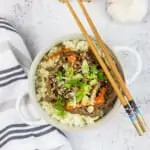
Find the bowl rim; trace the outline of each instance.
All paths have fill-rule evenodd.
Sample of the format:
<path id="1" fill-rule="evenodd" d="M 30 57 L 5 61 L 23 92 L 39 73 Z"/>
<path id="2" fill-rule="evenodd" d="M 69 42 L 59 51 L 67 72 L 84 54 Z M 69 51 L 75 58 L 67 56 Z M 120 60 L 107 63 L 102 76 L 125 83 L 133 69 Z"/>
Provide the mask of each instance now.
<path id="1" fill-rule="evenodd" d="M 29 93 L 31 100 L 32 101 L 40 116 L 40 117 L 46 121 L 46 123 L 51 124 L 56 127 L 62 130 L 69 131 L 82 131 L 93 130 L 98 128 L 102 126 L 112 118 L 116 113 L 119 109 L 121 105 L 119 101 L 117 99 L 112 109 L 103 117 L 96 122 L 96 123 L 88 125 L 84 127 L 76 127 L 70 126 L 63 124 L 55 119 L 54 119 L 50 116 L 49 116 L 47 112 L 42 108 L 37 100 L 35 90 L 35 73 L 38 65 L 43 57 L 51 48 L 60 43 L 66 40 L 85 40 L 83 35 L 78 33 L 74 33 L 76 34 L 71 34 L 64 36 L 63 36 L 60 38 L 51 43 L 50 46 L 42 51 L 39 52 L 32 63 L 31 67 L 30 68 L 28 82 L 29 89 Z M 122 67 L 114 52 L 109 48 L 109 49 L 113 55 L 115 59 L 115 60 L 119 66 L 119 68 L 121 71 L 123 78 L 125 77 Z M 94 41 L 96 39 L 92 36 L 91 36 Z"/>

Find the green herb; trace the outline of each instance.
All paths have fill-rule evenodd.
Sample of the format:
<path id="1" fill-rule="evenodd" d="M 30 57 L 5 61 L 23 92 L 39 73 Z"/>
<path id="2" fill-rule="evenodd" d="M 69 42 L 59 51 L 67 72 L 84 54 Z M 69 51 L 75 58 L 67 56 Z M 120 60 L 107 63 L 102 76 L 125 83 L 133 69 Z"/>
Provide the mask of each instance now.
<path id="1" fill-rule="evenodd" d="M 90 73 L 96 75 L 98 72 L 97 66 L 96 65 L 92 65 L 92 67 L 90 69 Z"/>
<path id="2" fill-rule="evenodd" d="M 91 85 L 89 86 L 93 86 L 96 85 L 98 81 L 96 80 L 98 79 L 95 79 L 91 80 L 89 84 Z"/>
<path id="3" fill-rule="evenodd" d="M 55 108 L 58 112 L 57 111 L 57 115 L 62 116 L 66 115 L 65 114 L 65 108 L 64 110 L 65 101 L 64 97 L 59 97 L 56 103 L 55 104 Z"/>
<path id="4" fill-rule="evenodd" d="M 99 80 L 107 80 L 107 78 L 104 74 L 103 72 L 98 72 L 97 76 Z"/>
<path id="5" fill-rule="evenodd" d="M 76 87 L 78 84 L 78 80 L 70 80 L 66 82 L 65 87 L 72 88 L 72 87 Z"/>
<path id="6" fill-rule="evenodd" d="M 82 69 L 82 73 L 84 74 L 88 74 L 89 72 L 89 66 L 87 62 L 87 60 L 84 60 L 81 67 Z"/>
<path id="7" fill-rule="evenodd" d="M 64 86 L 65 88 L 70 89 L 72 88 L 72 85 L 68 83 L 65 83 Z"/>
<path id="8" fill-rule="evenodd" d="M 95 74 L 91 74 L 87 75 L 84 77 L 90 80 L 92 80 L 97 79 L 97 75 Z"/>
<path id="9" fill-rule="evenodd" d="M 62 116 L 62 117 L 66 115 L 66 112 L 64 111 L 58 111 L 57 114 L 58 116 Z"/>
<path id="10" fill-rule="evenodd" d="M 84 78 L 83 77 L 82 74 L 78 74 L 80 73 L 77 74 L 73 76 L 72 75 L 72 79 L 76 80 L 80 80 Z"/>
<path id="11" fill-rule="evenodd" d="M 77 80 L 73 79 L 75 80 L 70 80 L 65 83 L 65 87 L 68 88 L 76 87 L 79 86 L 80 82 L 81 81 Z"/>
<path id="12" fill-rule="evenodd" d="M 63 76 L 63 73 L 60 71 L 57 72 L 57 76 L 56 76 L 58 81 L 61 81 Z"/>
<path id="13" fill-rule="evenodd" d="M 72 77 L 74 73 L 74 69 L 72 67 L 68 67 L 70 68 L 67 68 L 65 73 L 65 77 L 70 78 Z"/>
<path id="14" fill-rule="evenodd" d="M 80 102 L 83 98 L 85 94 L 84 95 L 84 91 L 78 91 L 75 96 L 76 96 L 77 103 L 78 102 Z"/>
<path id="15" fill-rule="evenodd" d="M 60 104 L 64 105 L 65 104 L 65 100 L 64 96 L 60 96 L 58 100 Z"/>
<path id="16" fill-rule="evenodd" d="M 59 103 L 56 103 L 55 105 L 55 109 L 59 111 L 64 111 L 64 107 Z"/>
<path id="17" fill-rule="evenodd" d="M 76 93 L 76 97 L 78 103 L 79 102 L 86 96 L 87 93 L 88 95 L 90 88 L 90 86 L 83 83 L 80 83 L 79 86 L 80 86 L 80 90 Z"/>
<path id="18" fill-rule="evenodd" d="M 86 95 L 88 93 L 90 88 L 89 85 L 83 84 L 82 83 L 81 90 L 83 90 L 83 91 Z"/>
<path id="19" fill-rule="evenodd" d="M 71 80 L 67 83 L 71 84 L 72 87 L 76 87 L 77 86 L 79 81 L 77 80 Z"/>
<path id="20" fill-rule="evenodd" d="M 96 65 L 93 65 L 90 69 L 90 75 L 87 77 L 90 79 L 94 79 L 98 78 L 100 80 L 107 80 L 107 79 L 103 72 L 102 72 L 98 70 Z"/>

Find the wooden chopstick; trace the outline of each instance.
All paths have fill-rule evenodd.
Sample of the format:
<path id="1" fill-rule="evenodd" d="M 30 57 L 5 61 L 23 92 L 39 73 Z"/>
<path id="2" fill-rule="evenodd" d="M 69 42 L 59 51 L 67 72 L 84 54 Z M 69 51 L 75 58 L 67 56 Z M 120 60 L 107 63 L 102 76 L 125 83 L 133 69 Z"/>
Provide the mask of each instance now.
<path id="1" fill-rule="evenodd" d="M 132 123 L 140 136 L 143 135 L 143 132 L 139 124 L 139 123 L 136 118 L 135 115 L 132 110 L 130 106 L 126 101 L 124 98 L 124 97 L 121 92 L 110 73 L 109 70 L 101 57 L 98 52 L 91 38 L 88 34 L 86 30 L 82 24 L 74 10 L 71 5 L 69 1 L 67 0 L 65 0 L 65 2 L 71 13 L 79 27 L 83 34 L 85 38 L 88 42 L 90 47 L 91 47 L 91 49 L 97 60 L 101 66 L 105 73 L 108 79 L 115 91 L 121 103 L 124 107 L 124 108 L 128 115 Z"/>
<path id="2" fill-rule="evenodd" d="M 123 80 L 115 64 L 114 62 L 113 64 L 113 60 L 108 49 L 101 38 L 94 24 L 82 2 L 82 0 L 77 0 L 79 5 L 91 28 L 95 36 L 98 43 L 105 55 L 114 73 L 116 77 L 116 78 L 120 84 L 121 88 L 122 88 L 123 92 L 128 100 L 130 105 L 135 113 L 138 120 L 141 126 L 143 131 L 145 132 L 147 129 L 147 127 L 143 117 L 141 114 L 141 113 L 134 100 L 130 92 L 126 86 L 126 85 Z"/>

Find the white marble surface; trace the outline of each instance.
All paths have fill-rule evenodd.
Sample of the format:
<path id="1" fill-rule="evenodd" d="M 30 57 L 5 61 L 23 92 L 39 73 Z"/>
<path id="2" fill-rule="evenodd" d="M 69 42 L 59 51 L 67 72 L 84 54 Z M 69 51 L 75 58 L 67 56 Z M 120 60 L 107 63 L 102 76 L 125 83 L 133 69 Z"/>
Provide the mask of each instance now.
<path id="1" fill-rule="evenodd" d="M 13 22 L 23 36 L 31 53 L 33 57 L 41 50 L 49 46 L 49 42 L 50 43 L 61 36 L 72 33 L 80 32 L 78 28 L 68 10 L 65 5 L 58 3 L 57 0 L 0 0 L 0 16 L 6 17 Z M 143 68 L 142 72 L 140 76 L 136 81 L 130 88 L 136 100 L 140 106 L 147 121 L 150 127 L 150 9 L 146 17 L 142 23 L 136 24 L 124 25 L 118 24 L 112 21 L 107 15 L 105 11 L 105 0 L 93 0 L 93 2 L 87 5 L 89 12 L 93 18 L 95 23 L 104 39 L 110 46 L 115 45 L 126 45 L 134 48 L 140 53 L 143 63 Z M 123 109 L 120 109 L 120 111 L 103 128 L 98 129 L 96 133 L 80 134 L 67 134 L 73 146 L 74 150 L 130 150 L 150 150 L 150 135 L 148 134 L 142 137 L 138 136 L 135 131 L 126 115 L 124 113 Z M 81 17 L 82 19 L 83 17 L 80 10 L 74 2 L 73 4 Z M 87 27 L 89 32 L 88 25 Z"/>

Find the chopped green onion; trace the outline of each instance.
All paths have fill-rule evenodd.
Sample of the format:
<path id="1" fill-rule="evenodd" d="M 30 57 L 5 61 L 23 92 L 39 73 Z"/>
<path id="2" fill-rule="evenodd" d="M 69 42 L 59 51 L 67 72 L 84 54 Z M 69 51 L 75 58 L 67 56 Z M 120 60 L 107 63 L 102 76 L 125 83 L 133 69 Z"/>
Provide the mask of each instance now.
<path id="1" fill-rule="evenodd" d="M 89 72 L 89 66 L 87 60 L 84 60 L 81 67 L 82 69 L 82 73 L 84 74 L 88 74 Z"/>
<path id="2" fill-rule="evenodd" d="M 59 103 L 56 103 L 55 105 L 55 109 L 59 111 L 64 111 L 64 107 Z"/>
<path id="3" fill-rule="evenodd" d="M 72 79 L 79 80 L 83 79 L 83 78 L 82 74 L 78 74 L 80 73 L 77 74 L 72 77 Z"/>
<path id="4" fill-rule="evenodd" d="M 83 91 L 78 91 L 76 94 L 76 98 L 77 102 L 79 102 L 83 99 L 84 95 L 85 95 Z"/>
<path id="5" fill-rule="evenodd" d="M 81 88 L 83 88 L 85 85 L 85 83 L 83 82 L 79 82 L 78 86 Z"/>
<path id="6" fill-rule="evenodd" d="M 62 95 L 62 97 L 59 97 L 59 101 L 63 106 L 65 103 L 65 99 Z"/>
<path id="7" fill-rule="evenodd" d="M 64 97 L 59 97 L 55 105 L 55 108 L 58 112 L 57 113 L 57 115 L 62 116 L 66 115 L 65 114 L 65 108 L 64 110 L 65 101 Z"/>
<path id="8" fill-rule="evenodd" d="M 91 80 L 89 84 L 91 85 L 89 86 L 93 86 L 96 85 L 98 81 L 96 80 L 98 79 L 95 79 Z"/>
<path id="9" fill-rule="evenodd" d="M 107 80 L 107 79 L 103 72 L 102 72 L 98 70 L 96 65 L 93 65 L 90 69 L 90 75 L 87 77 L 90 79 L 94 79 L 98 78 L 100 80 Z"/>
<path id="10" fill-rule="evenodd" d="M 90 89 L 90 86 L 89 85 L 85 85 L 81 88 L 84 88 L 81 90 L 83 90 L 86 95 L 89 91 Z"/>
<path id="11" fill-rule="evenodd" d="M 98 79 L 101 80 L 107 80 L 107 78 L 104 74 L 104 73 L 99 71 L 97 75 Z"/>
<path id="12" fill-rule="evenodd" d="M 65 101 L 64 97 L 59 97 L 56 103 L 55 104 L 55 108 L 60 111 L 64 110 Z"/>
<path id="13" fill-rule="evenodd" d="M 65 75 L 67 78 L 71 78 L 72 77 L 74 73 L 74 69 L 71 67 L 70 67 L 66 69 Z"/>
<path id="14" fill-rule="evenodd" d="M 78 80 L 73 79 L 75 80 L 70 80 L 65 83 L 65 87 L 68 88 L 77 87 L 81 85 L 83 83 Z"/>
<path id="15" fill-rule="evenodd" d="M 80 102 L 86 95 L 87 94 L 89 93 L 90 87 L 90 86 L 83 83 L 81 83 L 80 86 L 80 91 L 77 92 L 76 95 L 77 102 Z"/>
<path id="16" fill-rule="evenodd" d="M 93 74 L 97 74 L 98 72 L 97 66 L 96 65 L 92 65 L 92 67 L 90 69 L 90 73 Z"/>
<path id="17" fill-rule="evenodd" d="M 62 116 L 62 117 L 66 115 L 66 112 L 64 111 L 58 111 L 57 114 L 58 116 Z"/>
<path id="18" fill-rule="evenodd" d="M 56 77 L 58 81 L 61 81 L 63 76 L 62 72 L 60 70 L 59 72 L 58 70 L 57 75 Z"/>
<path id="19" fill-rule="evenodd" d="M 65 83 L 64 86 L 65 88 L 70 89 L 72 88 L 72 85 L 71 84 Z"/>
<path id="20" fill-rule="evenodd" d="M 78 80 L 69 80 L 71 81 L 66 82 L 72 86 L 70 87 L 74 87 L 78 85 Z"/>
<path id="21" fill-rule="evenodd" d="M 97 79 L 97 75 L 95 74 L 91 74 L 87 75 L 84 77 L 90 80 L 92 80 Z"/>

